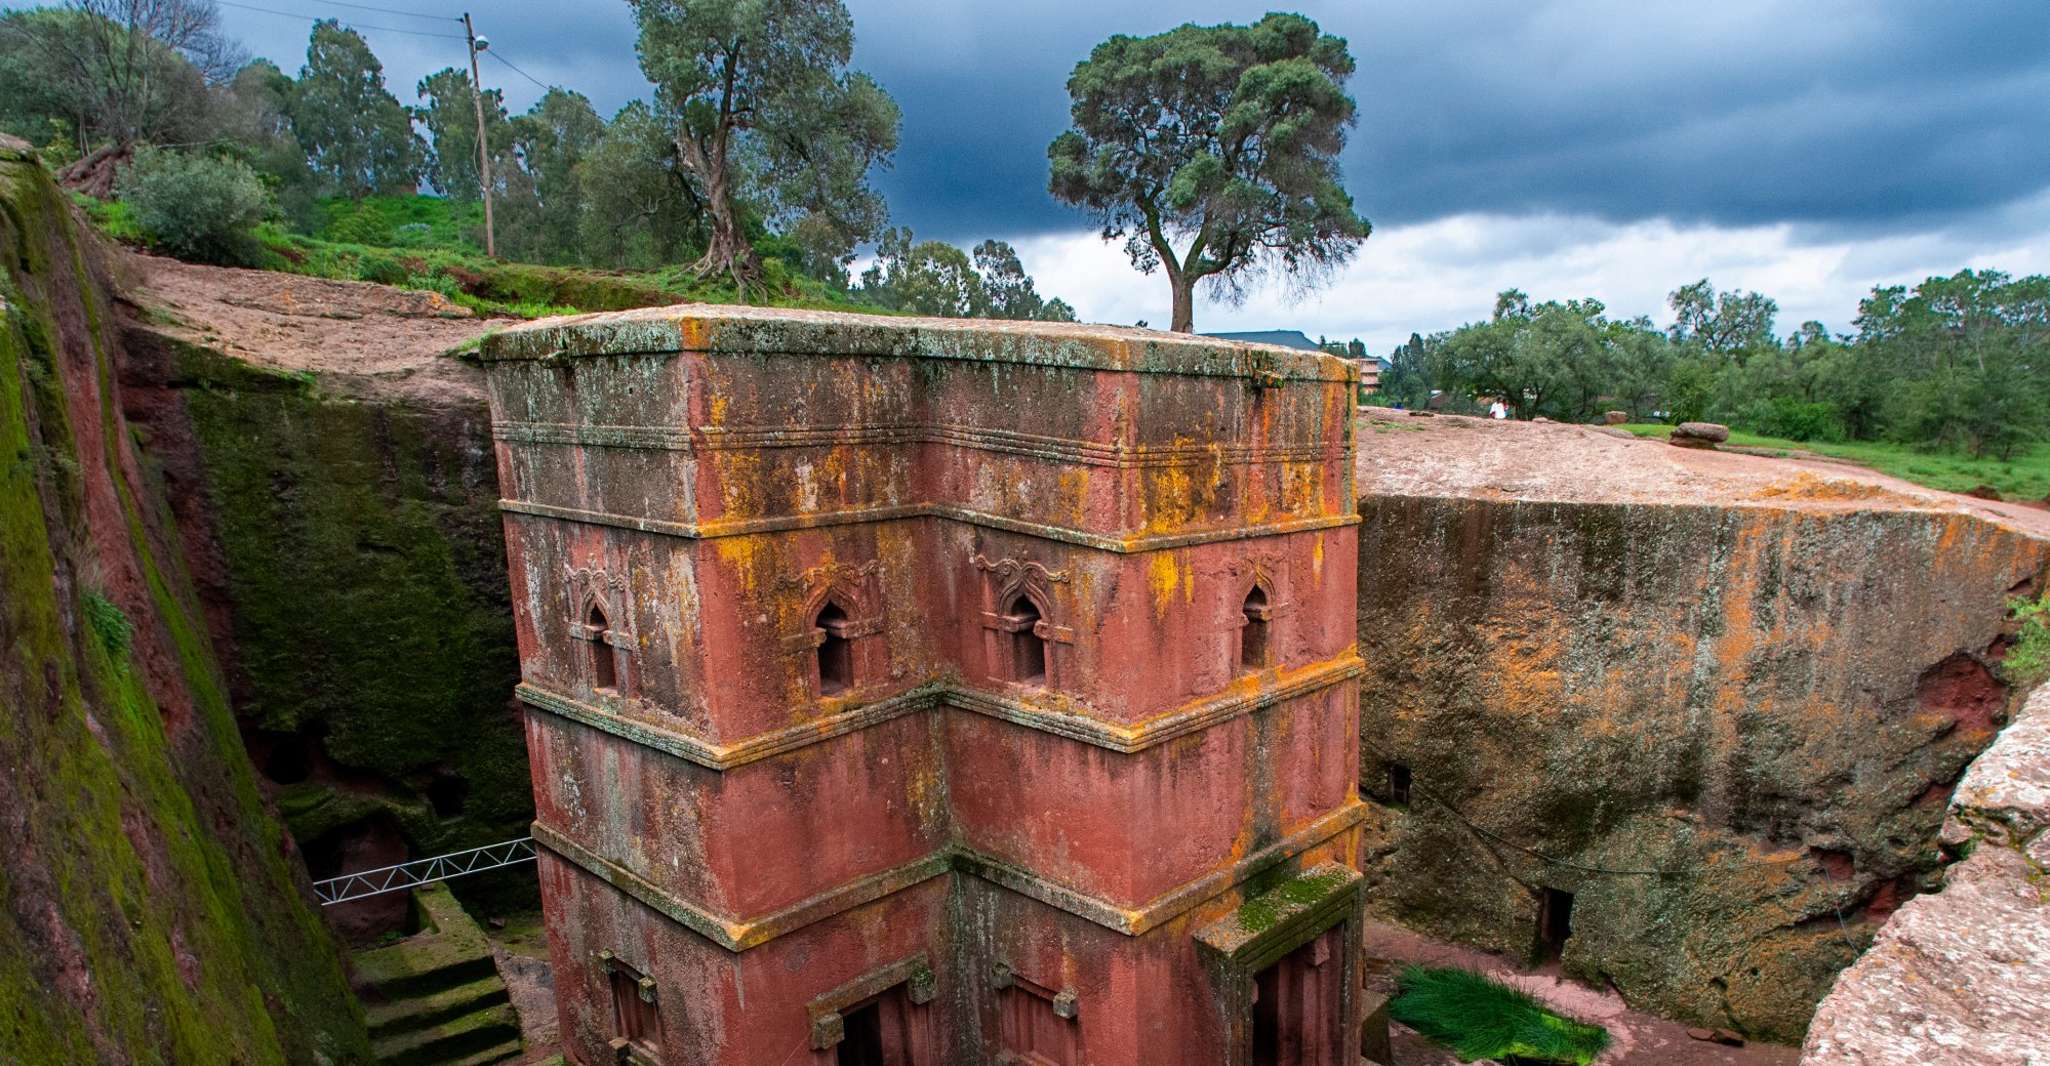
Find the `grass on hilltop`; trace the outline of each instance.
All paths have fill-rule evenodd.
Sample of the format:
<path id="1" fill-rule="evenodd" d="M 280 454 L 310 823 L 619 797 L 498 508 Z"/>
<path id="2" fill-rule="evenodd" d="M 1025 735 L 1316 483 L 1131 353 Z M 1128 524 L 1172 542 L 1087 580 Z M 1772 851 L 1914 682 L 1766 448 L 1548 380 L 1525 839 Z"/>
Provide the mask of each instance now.
<path id="1" fill-rule="evenodd" d="M 1845 460 L 1903 480 L 1943 491 L 1962 492 L 1989 485 L 2011 500 L 2038 501 L 2050 496 L 2050 444 L 2035 444 L 2009 461 L 1945 451 L 1928 451 L 1904 444 L 1884 442 L 1803 442 L 1764 436 L 1731 429 L 1729 445 L 1789 455 L 1801 452 Z M 1640 436 L 1666 438 L 1674 427 L 1660 424 L 1630 424 L 1620 427 Z"/>
<path id="2" fill-rule="evenodd" d="M 1609 1045 L 1609 1034 L 1603 1027 L 1573 1020 L 1548 1010 L 1530 995 L 1469 970 L 1409 965 L 1399 977 L 1396 997 L 1389 1004 L 1390 1017 L 1454 1051 L 1461 1061 L 1518 1059 L 1525 1062 L 1586 1066 Z"/>
<path id="3" fill-rule="evenodd" d="M 531 318 L 687 302 L 734 303 L 739 299 L 729 279 L 696 279 L 681 265 L 637 271 L 517 263 L 486 257 L 474 236 L 481 232 L 481 205 L 423 195 L 323 201 L 323 223 L 310 234 L 293 232 L 271 222 L 258 227 L 258 268 L 330 279 L 359 281 L 436 292 L 481 314 Z M 878 311 L 850 299 L 843 290 L 793 271 L 775 257 L 764 257 L 764 280 L 769 305 L 835 310 Z M 76 200 L 102 232 L 125 244 L 147 243 L 128 204 L 80 196 Z"/>

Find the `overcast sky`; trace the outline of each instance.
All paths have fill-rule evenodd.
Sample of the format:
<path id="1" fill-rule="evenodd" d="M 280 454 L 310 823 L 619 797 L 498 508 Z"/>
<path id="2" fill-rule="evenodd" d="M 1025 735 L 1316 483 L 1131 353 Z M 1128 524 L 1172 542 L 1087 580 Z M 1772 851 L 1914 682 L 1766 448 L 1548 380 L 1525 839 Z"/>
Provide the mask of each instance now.
<path id="1" fill-rule="evenodd" d="M 1271 285 L 1237 308 L 1199 299 L 1199 330 L 1299 328 L 1314 336 L 1363 337 L 1374 350 L 1488 314 L 1496 290 L 1518 286 L 1540 299 L 1598 296 L 1617 314 L 1665 318 L 1664 293 L 1700 277 L 1778 298 L 1783 332 L 1811 317 L 1845 331 L 1865 290 L 1970 266 L 2050 273 L 2050 3 L 2040 0 L 1943 2 L 1816 0 L 1649 3 L 1643 1 L 1401 2 L 1290 4 L 1351 43 L 1360 116 L 1344 158 L 1345 181 L 1376 232 L 1334 284 L 1298 299 Z M 1257 20 L 1266 4 L 1102 0 L 925 4 L 902 0 L 851 0 L 858 42 L 855 63 L 891 92 L 904 112 L 901 150 L 881 180 L 896 224 L 966 245 L 989 235 L 1012 240 L 1043 292 L 1067 298 L 1087 320 L 1166 322 L 1165 280 L 1140 275 L 1077 214 L 1047 196 L 1045 146 L 1066 125 L 1065 77 L 1094 44 L 1112 33 L 1156 33 L 1177 23 Z M 624 2 L 543 3 L 497 0 L 470 9 L 495 51 L 540 82 L 582 90 L 605 114 L 649 90 L 635 62 L 632 15 Z M 226 29 L 292 74 L 303 62 L 308 20 L 250 9 L 341 16 L 372 41 L 395 94 L 411 104 L 419 77 L 465 58 L 459 30 L 457 5 L 362 0 L 406 15 L 313 0 L 221 1 Z M 542 90 L 507 65 L 487 61 L 483 76 L 522 111 Z"/>

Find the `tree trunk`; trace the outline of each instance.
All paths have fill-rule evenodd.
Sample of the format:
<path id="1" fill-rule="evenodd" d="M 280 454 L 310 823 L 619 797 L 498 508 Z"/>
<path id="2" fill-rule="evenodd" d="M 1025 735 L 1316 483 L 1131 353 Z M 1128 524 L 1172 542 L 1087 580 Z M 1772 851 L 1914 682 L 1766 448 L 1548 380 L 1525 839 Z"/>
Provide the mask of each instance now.
<path id="1" fill-rule="evenodd" d="M 111 199 L 114 194 L 114 186 L 120 167 L 132 158 L 132 146 L 123 142 L 103 147 L 59 170 L 55 176 L 59 183 L 65 188 L 81 192 L 101 200 Z"/>
<path id="2" fill-rule="evenodd" d="M 1193 280 L 1180 272 L 1171 272 L 1169 278 L 1173 294 L 1171 330 L 1175 332 L 1193 333 Z"/>
<path id="3" fill-rule="evenodd" d="M 724 273 L 735 282 L 739 302 L 747 302 L 749 289 L 757 284 L 761 276 L 761 265 L 753 247 L 742 231 L 738 212 L 733 202 L 729 177 L 724 166 L 705 167 L 706 208 L 710 216 L 710 239 L 705 253 L 692 268 L 693 274 L 700 279 Z"/>

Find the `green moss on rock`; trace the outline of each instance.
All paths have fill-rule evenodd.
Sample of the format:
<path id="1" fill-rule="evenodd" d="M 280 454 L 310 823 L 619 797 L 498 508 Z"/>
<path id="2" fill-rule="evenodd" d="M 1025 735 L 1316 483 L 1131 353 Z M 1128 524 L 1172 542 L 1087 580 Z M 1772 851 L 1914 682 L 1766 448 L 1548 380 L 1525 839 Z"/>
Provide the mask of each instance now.
<path id="1" fill-rule="evenodd" d="M 108 301 L 93 267 L 94 252 L 48 175 L 30 161 L 0 158 L 0 247 L 15 250 L 0 270 L 0 761 L 0 810 L 8 811 L 10 860 L 0 872 L 0 1057 L 23 1062 L 278 1063 L 369 1059 L 362 1017 L 344 982 L 340 958 L 307 897 L 287 840 L 260 798 L 177 552 L 166 509 L 124 424 L 114 394 Z"/>
<path id="2" fill-rule="evenodd" d="M 198 448 L 213 524 L 223 557 L 240 680 L 238 706 L 250 728 L 305 738 L 350 781 L 372 776 L 382 784 L 339 803 L 333 789 L 319 802 L 308 792 L 287 796 L 284 811 L 295 833 L 309 841 L 380 808 L 395 816 L 416 851 L 430 853 L 522 836 L 532 813 L 523 735 L 510 695 L 518 675 L 487 416 L 480 399 L 474 407 L 368 402 L 326 395 L 309 376 L 265 370 L 194 345 L 159 338 L 170 349 Z M 453 780 L 464 807 L 436 816 L 428 802 L 431 787 Z"/>

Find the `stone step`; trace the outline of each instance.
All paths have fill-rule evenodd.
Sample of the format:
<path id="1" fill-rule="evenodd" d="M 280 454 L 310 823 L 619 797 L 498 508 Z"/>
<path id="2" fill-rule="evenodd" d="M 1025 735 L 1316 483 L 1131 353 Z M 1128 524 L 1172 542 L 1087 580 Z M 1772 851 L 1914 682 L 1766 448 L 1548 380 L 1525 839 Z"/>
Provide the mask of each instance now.
<path id="1" fill-rule="evenodd" d="M 443 884 L 432 884 L 414 890 L 413 901 L 423 932 L 392 944 L 356 953 L 352 958 L 356 984 L 368 999 L 392 1001 L 444 991 L 497 972 L 488 939 Z"/>
<path id="2" fill-rule="evenodd" d="M 356 955 L 353 960 L 357 986 L 367 993 L 366 998 L 381 998 L 387 1001 L 426 996 L 458 987 L 483 978 L 496 976 L 495 962 L 488 950 L 482 953 L 446 950 L 451 946 L 438 940 L 419 943 L 405 942 Z"/>
<path id="3" fill-rule="evenodd" d="M 520 1037 L 517 1016 L 510 1003 L 490 1007 L 426 1028 L 374 1040 L 372 1048 L 378 1062 L 387 1066 L 446 1066 L 498 1048 L 509 1043 L 517 1047 Z"/>
<path id="4" fill-rule="evenodd" d="M 437 991 L 392 1000 L 372 1001 L 366 996 L 366 1012 L 372 1037 L 376 1039 L 429 1027 L 497 1004 L 509 1002 L 508 991 L 496 971 L 489 975 Z"/>
<path id="5" fill-rule="evenodd" d="M 461 1058 L 444 1063 L 443 1066 L 484 1066 L 516 1059 L 525 1051 L 524 1046 L 520 1039 L 513 1039 Z"/>

